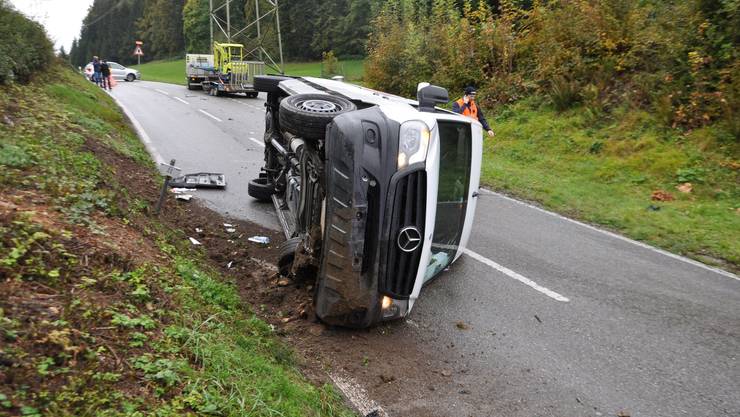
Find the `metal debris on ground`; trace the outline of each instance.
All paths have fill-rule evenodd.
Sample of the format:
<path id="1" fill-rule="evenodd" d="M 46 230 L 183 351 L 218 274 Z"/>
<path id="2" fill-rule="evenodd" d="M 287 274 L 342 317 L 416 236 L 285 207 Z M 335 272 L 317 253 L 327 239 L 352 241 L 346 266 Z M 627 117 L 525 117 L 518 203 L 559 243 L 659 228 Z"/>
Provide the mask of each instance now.
<path id="1" fill-rule="evenodd" d="M 220 173 L 195 173 L 193 174 L 189 174 L 172 179 L 169 183 L 169 187 L 182 188 L 211 188 L 222 189 L 226 187 L 225 175 Z"/>
<path id="2" fill-rule="evenodd" d="M 203 245 L 199 241 L 191 237 L 189 237 L 190 242 L 194 245 Z"/>
<path id="3" fill-rule="evenodd" d="M 260 244 L 266 245 L 270 243 L 270 238 L 266 236 L 253 236 L 248 238 L 248 241 Z"/>

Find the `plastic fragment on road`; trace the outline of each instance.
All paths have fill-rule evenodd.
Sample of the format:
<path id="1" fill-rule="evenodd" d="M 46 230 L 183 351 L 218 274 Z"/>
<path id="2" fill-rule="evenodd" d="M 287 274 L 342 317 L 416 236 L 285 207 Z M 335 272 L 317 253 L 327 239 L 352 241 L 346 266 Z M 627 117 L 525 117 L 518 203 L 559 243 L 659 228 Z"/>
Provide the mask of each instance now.
<path id="1" fill-rule="evenodd" d="M 189 239 L 192 244 L 197 246 L 198 245 L 203 245 L 199 241 L 191 237 L 189 237 Z"/>
<path id="2" fill-rule="evenodd" d="M 171 192 L 176 194 L 180 194 L 193 192 L 198 191 L 194 188 L 171 188 Z"/>
<path id="3" fill-rule="evenodd" d="M 201 228 L 195 228 L 196 233 L 202 233 L 203 231 L 203 229 Z"/>
<path id="4" fill-rule="evenodd" d="M 189 194 L 177 194 L 176 197 L 177 200 L 188 201 L 189 201 L 192 199 L 193 195 Z"/>
<path id="5" fill-rule="evenodd" d="M 270 243 L 270 238 L 266 236 L 253 236 L 248 238 L 248 241 L 260 244 L 266 245 Z"/>
<path id="6" fill-rule="evenodd" d="M 225 175 L 220 173 L 212 173 L 203 172 L 199 173 L 189 174 L 172 179 L 169 184 L 172 188 L 209 188 L 222 189 L 226 187 L 226 182 Z"/>
<path id="7" fill-rule="evenodd" d="M 236 227 L 235 225 L 227 223 L 224 223 L 223 226 L 227 228 L 232 228 Z"/>
<path id="8" fill-rule="evenodd" d="M 235 233 L 236 231 L 236 229 L 234 228 L 226 228 L 226 232 L 231 233 Z"/>
<path id="9" fill-rule="evenodd" d="M 229 263 L 228 261 L 227 268 L 228 269 L 230 269 L 231 268 L 234 261 L 230 261 Z"/>

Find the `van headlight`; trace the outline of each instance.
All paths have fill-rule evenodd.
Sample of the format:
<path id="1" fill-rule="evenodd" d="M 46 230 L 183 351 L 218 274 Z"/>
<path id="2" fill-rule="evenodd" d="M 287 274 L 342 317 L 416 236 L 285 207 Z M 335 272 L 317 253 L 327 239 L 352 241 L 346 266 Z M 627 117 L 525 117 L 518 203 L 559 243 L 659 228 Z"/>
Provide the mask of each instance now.
<path id="1" fill-rule="evenodd" d="M 425 161 L 430 140 L 431 134 L 429 127 L 424 122 L 415 120 L 406 122 L 401 125 L 399 137 L 398 162 L 398 168 L 399 170 L 416 163 Z"/>

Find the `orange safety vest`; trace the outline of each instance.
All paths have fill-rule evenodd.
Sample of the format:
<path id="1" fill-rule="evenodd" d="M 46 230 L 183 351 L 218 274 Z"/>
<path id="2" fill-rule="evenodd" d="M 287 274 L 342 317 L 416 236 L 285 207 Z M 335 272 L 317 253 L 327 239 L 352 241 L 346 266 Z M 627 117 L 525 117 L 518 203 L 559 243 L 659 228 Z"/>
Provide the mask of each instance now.
<path id="1" fill-rule="evenodd" d="M 463 112 L 461 113 L 462 115 L 470 117 L 476 120 L 478 120 L 478 110 L 477 105 L 472 100 L 469 104 L 471 105 L 467 108 L 464 108 Z M 456 103 L 460 106 L 461 110 L 465 104 L 463 98 L 460 98 Z"/>

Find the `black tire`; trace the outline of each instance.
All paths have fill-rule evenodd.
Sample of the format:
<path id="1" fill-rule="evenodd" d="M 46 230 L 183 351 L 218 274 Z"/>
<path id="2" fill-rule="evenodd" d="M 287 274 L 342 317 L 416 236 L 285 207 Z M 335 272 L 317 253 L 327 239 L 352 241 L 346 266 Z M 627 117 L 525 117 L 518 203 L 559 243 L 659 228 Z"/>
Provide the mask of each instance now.
<path id="1" fill-rule="evenodd" d="M 270 201 L 272 196 L 276 191 L 272 183 L 266 178 L 258 178 L 253 180 L 249 181 L 248 186 L 248 195 L 257 200 L 265 202 Z"/>
<path id="2" fill-rule="evenodd" d="M 259 92 L 274 93 L 278 93 L 281 91 L 278 85 L 281 81 L 286 80 L 290 80 L 290 77 L 280 76 L 261 75 L 256 77 L 255 75 L 253 85 L 255 90 Z"/>
<path id="3" fill-rule="evenodd" d="M 302 243 L 303 239 L 300 237 L 293 237 L 283 242 L 279 247 L 279 256 L 277 265 L 280 275 L 287 277 L 290 276 L 292 265 L 295 258 L 296 251 Z"/>
<path id="4" fill-rule="evenodd" d="M 279 122 L 282 129 L 305 139 L 320 139 L 324 138 L 327 125 L 338 115 L 356 110 L 356 106 L 350 101 L 340 97 L 324 94 L 297 94 L 283 99 L 280 104 L 279 117 Z"/>
<path id="5" fill-rule="evenodd" d="M 259 93 L 257 92 L 249 92 L 245 95 L 249 98 L 257 98 Z"/>
<path id="6" fill-rule="evenodd" d="M 128 82 L 132 82 L 136 80 L 136 78 L 135 74 L 129 73 L 126 77 L 125 81 L 126 80 Z"/>
<path id="7" fill-rule="evenodd" d="M 187 89 L 189 90 L 193 90 L 195 89 L 192 84 L 191 84 L 189 80 L 187 82 Z"/>

